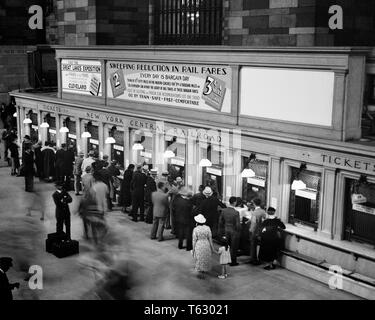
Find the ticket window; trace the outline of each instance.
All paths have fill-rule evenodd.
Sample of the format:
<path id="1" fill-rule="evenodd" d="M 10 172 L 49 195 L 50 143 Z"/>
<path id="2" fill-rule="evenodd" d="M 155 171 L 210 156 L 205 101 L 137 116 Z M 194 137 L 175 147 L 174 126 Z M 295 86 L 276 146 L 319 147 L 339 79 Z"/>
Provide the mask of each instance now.
<path id="1" fill-rule="evenodd" d="M 293 224 L 300 224 L 312 227 L 316 231 L 318 227 L 319 213 L 320 192 L 321 174 L 316 172 L 304 170 L 300 173 L 298 168 L 292 168 L 292 177 L 293 181 L 297 176 L 299 181 L 301 179 L 306 186 L 306 188 L 293 191 L 291 187 L 290 203 L 289 222 Z"/>
<path id="2" fill-rule="evenodd" d="M 261 207 L 265 207 L 267 203 L 267 186 L 268 166 L 268 162 L 256 159 L 248 164 L 248 157 L 242 157 L 242 168 L 249 168 L 255 172 L 255 176 L 250 178 L 242 178 L 242 197 L 243 201 L 250 202 L 258 197 L 261 201 Z"/>
<path id="3" fill-rule="evenodd" d="M 208 143 L 201 148 L 201 159 L 207 159 L 211 161 L 212 165 L 211 167 L 202 167 L 202 184 L 205 186 L 210 186 L 213 191 L 216 192 L 219 199 L 223 199 L 224 175 L 223 177 L 224 157 L 224 151 L 221 146 Z"/>
<path id="4" fill-rule="evenodd" d="M 375 245 L 375 183 L 365 183 L 359 184 L 358 181 L 351 179 L 346 179 L 345 202 L 344 231 L 344 240 L 356 241 Z M 361 199 L 355 199 L 352 195 L 361 195 Z"/>
<path id="5" fill-rule="evenodd" d="M 136 129 L 132 129 L 130 134 L 131 144 L 132 155 L 133 163 L 136 165 L 140 164 L 141 165 L 148 165 L 150 170 L 153 166 L 153 144 L 154 146 L 153 136 L 152 132 Z M 136 150 L 134 146 L 142 145 L 143 149 L 141 150 Z"/>
<path id="6" fill-rule="evenodd" d="M 186 139 L 184 138 L 173 136 L 165 136 L 165 151 L 169 150 L 173 152 L 175 156 L 173 157 L 164 157 L 165 161 L 167 165 L 167 170 L 171 179 L 176 180 L 177 177 L 181 177 L 185 182 L 186 164 L 186 147 L 187 149 Z"/>
<path id="7" fill-rule="evenodd" d="M 47 139 L 49 142 L 53 144 L 53 146 L 56 146 L 56 117 L 52 116 L 50 116 L 48 121 L 49 125 Z"/>
<path id="8" fill-rule="evenodd" d="M 91 136 L 88 140 L 88 151 L 95 151 L 99 152 L 99 127 L 96 125 L 91 125 L 88 129 L 91 135 Z"/>
<path id="9" fill-rule="evenodd" d="M 30 133 L 30 137 L 33 142 L 37 142 L 39 140 L 38 131 L 39 126 L 38 125 L 38 120 L 37 113 L 32 112 L 30 117 L 32 121 Z"/>
<path id="10" fill-rule="evenodd" d="M 76 126 L 76 121 L 74 121 L 70 120 L 69 122 L 68 120 L 67 126 L 69 130 L 69 131 L 67 135 L 67 145 L 74 150 L 75 154 L 77 153 L 77 145 Z"/>
<path id="11" fill-rule="evenodd" d="M 119 163 L 122 168 L 124 168 L 124 131 L 119 130 L 115 130 L 113 134 L 114 140 L 115 138 L 115 142 L 111 147 L 111 159 L 115 160 Z"/>

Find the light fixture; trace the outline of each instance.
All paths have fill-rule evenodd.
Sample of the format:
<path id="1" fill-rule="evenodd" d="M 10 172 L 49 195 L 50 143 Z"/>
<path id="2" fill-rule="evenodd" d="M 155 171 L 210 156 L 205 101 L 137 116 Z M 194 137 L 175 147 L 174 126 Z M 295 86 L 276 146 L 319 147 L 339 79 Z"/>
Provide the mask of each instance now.
<path id="1" fill-rule="evenodd" d="M 16 111 L 13 115 L 13 117 L 18 117 L 18 115 Z"/>
<path id="2" fill-rule="evenodd" d="M 144 149 L 143 145 L 139 142 L 137 142 L 133 144 L 132 149 L 133 150 L 137 151 L 142 150 Z"/>
<path id="3" fill-rule="evenodd" d="M 81 137 L 84 138 L 91 138 L 91 134 L 87 131 L 86 131 L 82 133 Z"/>
<path id="4" fill-rule="evenodd" d="M 116 141 L 113 136 L 115 131 L 117 130 L 116 126 L 113 126 L 109 131 L 109 136 L 106 138 L 105 143 L 106 144 L 115 144 L 116 142 Z"/>
<path id="5" fill-rule="evenodd" d="M 31 119 L 27 117 L 27 119 L 26 117 L 23 121 L 23 124 L 31 124 L 32 122 L 32 120 Z"/>
<path id="6" fill-rule="evenodd" d="M 212 166 L 212 162 L 208 159 L 202 159 L 201 161 L 200 159 L 199 166 L 202 167 L 210 167 Z"/>
<path id="7" fill-rule="evenodd" d="M 105 143 L 108 144 L 114 144 L 116 142 L 114 138 L 110 136 L 106 138 Z"/>
<path id="8" fill-rule="evenodd" d="M 81 135 L 82 138 L 91 138 L 91 132 L 90 134 L 89 129 L 92 125 L 91 121 L 88 122 L 84 125 L 85 129 L 85 130 Z"/>
<path id="9" fill-rule="evenodd" d="M 252 178 L 256 176 L 255 172 L 251 169 L 249 168 L 247 168 L 243 170 L 241 174 L 241 177 L 244 178 Z"/>
<path id="10" fill-rule="evenodd" d="M 68 117 L 63 121 L 63 125 L 60 129 L 59 132 L 62 133 L 69 133 L 69 128 L 67 127 L 70 120 L 70 118 Z"/>
<path id="11" fill-rule="evenodd" d="M 172 158 L 176 156 L 174 152 L 173 151 L 168 149 L 168 151 L 167 149 L 164 153 L 164 157 L 167 158 Z"/>
<path id="12" fill-rule="evenodd" d="M 39 126 L 42 128 L 49 128 L 49 124 L 48 121 L 50 117 L 50 115 L 51 114 L 47 113 L 44 118 L 43 123 Z"/>
<path id="13" fill-rule="evenodd" d="M 306 185 L 299 177 L 300 173 L 304 170 L 306 170 L 307 167 L 305 163 L 302 163 L 297 173 L 295 178 L 292 183 L 291 189 L 295 191 L 298 190 L 302 190 L 306 189 L 307 186 Z"/>
<path id="14" fill-rule="evenodd" d="M 367 201 L 367 197 L 366 197 L 362 194 L 359 191 L 359 187 L 364 184 L 364 185 L 368 184 L 367 178 L 365 175 L 361 175 L 359 179 L 355 182 L 354 183 L 354 187 L 351 198 L 352 200 L 352 204 L 359 204 L 366 203 Z"/>
<path id="15" fill-rule="evenodd" d="M 250 168 L 249 167 L 251 162 L 255 161 L 256 159 L 256 155 L 255 153 L 251 153 L 249 157 L 248 156 L 247 164 L 246 164 L 244 169 L 241 174 L 241 177 L 244 178 L 252 178 L 256 176 L 255 172 Z"/>

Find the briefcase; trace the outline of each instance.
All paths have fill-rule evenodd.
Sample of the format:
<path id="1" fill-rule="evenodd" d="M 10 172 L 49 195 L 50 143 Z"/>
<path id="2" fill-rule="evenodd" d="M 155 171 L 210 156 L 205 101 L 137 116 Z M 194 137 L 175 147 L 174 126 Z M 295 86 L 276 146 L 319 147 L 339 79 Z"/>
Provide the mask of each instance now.
<path id="1" fill-rule="evenodd" d="M 48 234 L 46 241 L 46 252 L 51 253 L 52 253 L 52 245 L 55 243 L 60 242 L 66 239 L 66 235 L 65 232 L 61 232 L 63 233 L 52 233 Z"/>
<path id="2" fill-rule="evenodd" d="M 67 257 L 79 253 L 79 242 L 75 240 L 71 240 L 69 241 L 65 241 L 54 243 L 52 246 L 52 252 L 56 257 L 61 258 Z"/>

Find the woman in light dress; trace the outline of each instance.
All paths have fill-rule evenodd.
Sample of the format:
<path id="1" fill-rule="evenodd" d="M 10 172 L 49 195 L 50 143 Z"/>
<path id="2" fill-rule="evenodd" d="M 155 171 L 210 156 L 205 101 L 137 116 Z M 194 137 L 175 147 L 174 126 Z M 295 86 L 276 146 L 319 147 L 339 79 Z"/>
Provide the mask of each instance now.
<path id="1" fill-rule="evenodd" d="M 213 245 L 211 229 L 205 225 L 206 219 L 202 214 L 200 214 L 194 217 L 197 224 L 193 231 L 193 255 L 195 262 L 195 270 L 199 273 L 198 277 L 203 278 L 205 273 L 211 270 L 211 262 L 212 252 L 216 252 Z"/>

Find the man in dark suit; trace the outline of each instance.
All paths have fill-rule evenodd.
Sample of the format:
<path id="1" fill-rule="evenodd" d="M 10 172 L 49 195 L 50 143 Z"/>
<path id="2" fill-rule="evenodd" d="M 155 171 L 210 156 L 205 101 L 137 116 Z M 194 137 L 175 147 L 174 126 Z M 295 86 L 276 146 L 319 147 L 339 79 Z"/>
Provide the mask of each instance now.
<path id="1" fill-rule="evenodd" d="M 163 182 L 158 182 L 157 188 L 158 187 L 157 191 L 153 192 L 151 196 L 153 205 L 153 224 L 151 232 L 151 239 L 156 239 L 156 236 L 159 241 L 163 241 L 163 234 L 165 222 L 169 209 L 169 204 L 168 195 L 165 191 L 165 186 Z"/>
<path id="2" fill-rule="evenodd" d="M 153 210 L 151 194 L 157 190 L 157 186 L 155 180 L 155 178 L 157 174 L 157 169 L 151 169 L 151 170 L 147 175 L 146 185 L 145 190 L 145 198 L 147 206 L 148 206 L 147 211 L 145 222 L 151 224 L 153 223 Z"/>
<path id="3" fill-rule="evenodd" d="M 134 174 L 131 182 L 132 204 L 132 211 L 133 221 L 137 222 L 138 220 L 138 209 L 140 209 L 140 221 L 144 221 L 144 189 L 147 181 L 147 177 L 142 171 L 142 166 L 138 164 L 137 169 L 137 170 Z"/>
<path id="4" fill-rule="evenodd" d="M 13 300 L 12 289 L 13 291 L 16 287 L 18 289 L 20 285 L 19 283 L 9 283 L 6 273 L 13 265 L 12 262 L 12 258 L 8 257 L 0 257 L 0 301 L 8 301 Z"/>
<path id="5" fill-rule="evenodd" d="M 238 266 L 237 259 L 237 253 L 239 242 L 239 238 L 241 229 L 239 213 L 238 211 L 234 209 L 237 201 L 237 197 L 230 197 L 229 202 L 229 207 L 223 209 L 219 219 L 219 224 L 223 229 L 229 245 L 230 247 L 231 259 L 232 261 L 231 266 Z"/>
<path id="6" fill-rule="evenodd" d="M 55 163 L 56 177 L 57 183 L 58 183 L 62 184 L 64 181 L 64 165 L 66 149 L 66 144 L 64 143 L 60 146 L 62 147 L 58 150 L 57 151 L 55 155 Z"/>
<path id="7" fill-rule="evenodd" d="M 56 184 L 57 189 L 52 196 L 56 206 L 56 233 L 63 234 L 63 227 L 65 223 L 66 235 L 66 239 L 69 240 L 71 239 L 71 231 L 70 233 L 71 228 L 70 213 L 69 205 L 72 201 L 72 199 L 68 192 L 64 188 L 61 184 Z"/>
<path id="8" fill-rule="evenodd" d="M 195 223 L 193 213 L 193 204 L 191 200 L 193 194 L 186 188 L 184 186 L 176 196 L 172 204 L 172 211 L 174 215 L 174 219 L 178 240 L 178 248 L 183 250 L 183 242 L 186 238 L 186 250 L 188 251 L 192 250 L 192 234 L 194 227 Z"/>

